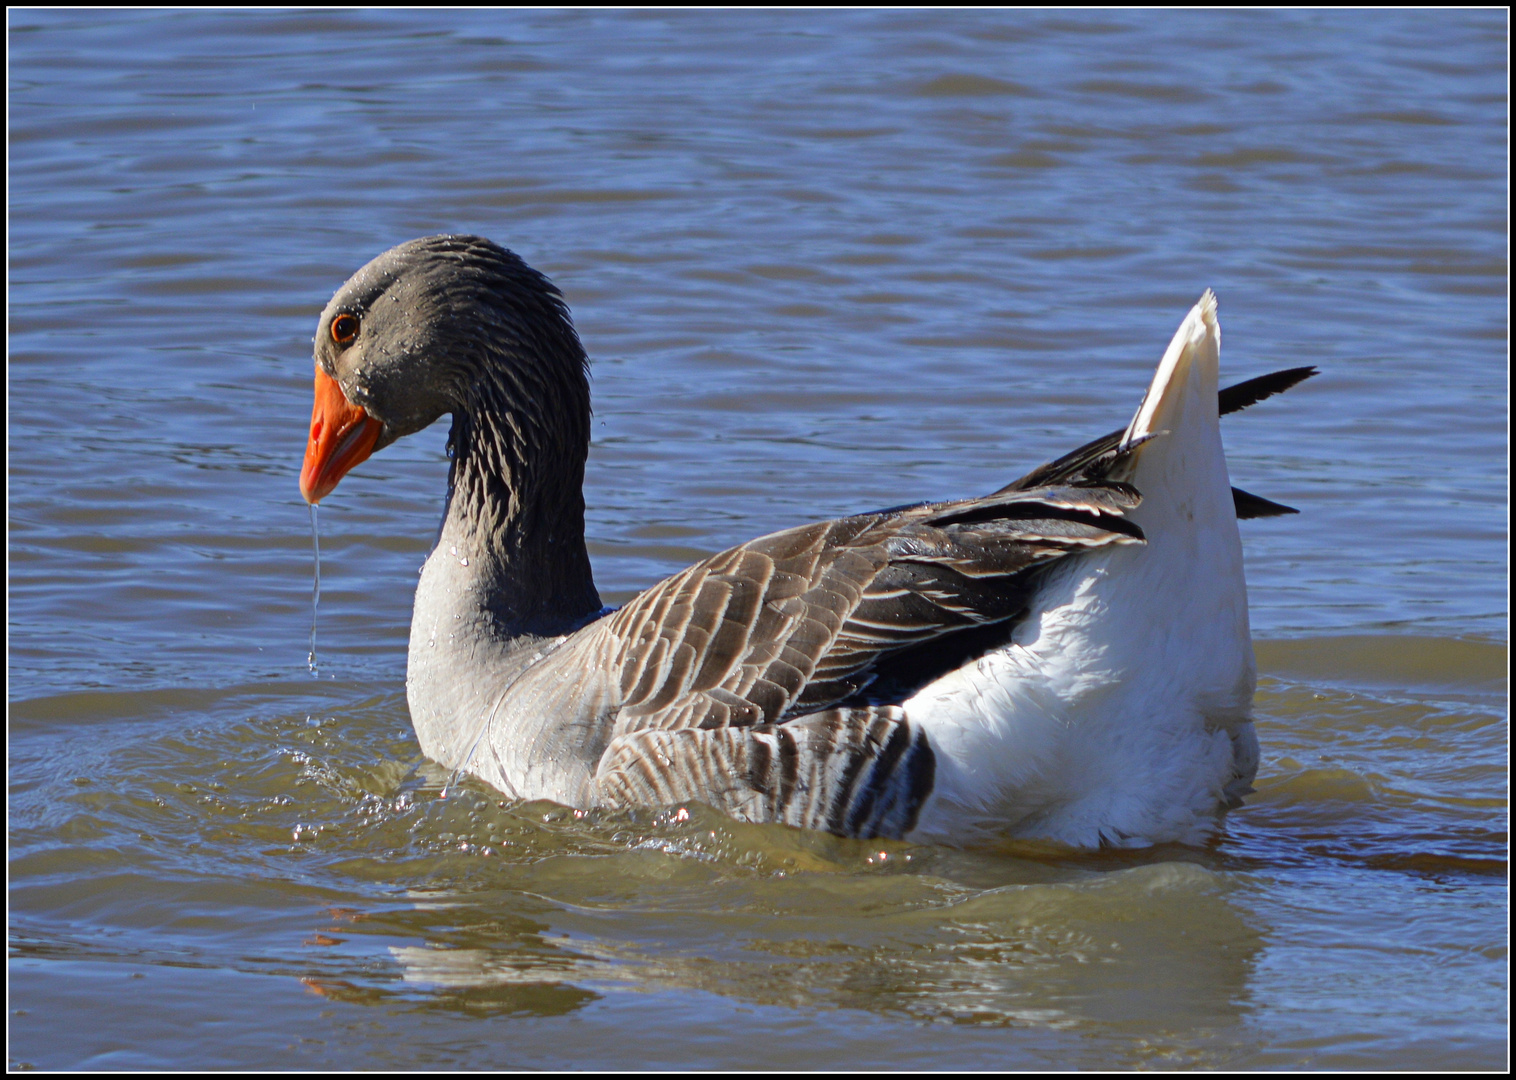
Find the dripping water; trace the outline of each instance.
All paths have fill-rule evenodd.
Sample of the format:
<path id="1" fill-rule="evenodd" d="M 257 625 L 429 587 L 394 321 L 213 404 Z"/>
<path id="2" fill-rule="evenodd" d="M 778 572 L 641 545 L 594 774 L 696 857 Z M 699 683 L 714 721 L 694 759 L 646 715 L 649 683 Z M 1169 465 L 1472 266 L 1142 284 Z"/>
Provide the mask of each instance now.
<path id="1" fill-rule="evenodd" d="M 318 520 L 316 503 L 309 504 L 314 560 L 314 577 L 312 607 L 312 622 L 310 636 L 310 650 L 308 656 L 308 664 L 311 674 L 318 675 L 318 667 L 316 655 L 316 629 L 320 592 L 320 561 Z"/>

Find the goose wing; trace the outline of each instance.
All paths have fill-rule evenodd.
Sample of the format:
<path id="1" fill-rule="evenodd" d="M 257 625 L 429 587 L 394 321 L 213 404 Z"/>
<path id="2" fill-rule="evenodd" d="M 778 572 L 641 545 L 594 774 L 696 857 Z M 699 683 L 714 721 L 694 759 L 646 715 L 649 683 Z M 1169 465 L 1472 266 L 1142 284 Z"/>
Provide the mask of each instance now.
<path id="1" fill-rule="evenodd" d="M 596 777 L 596 793 L 603 804 L 620 807 L 669 805 L 695 798 L 738 818 L 754 822 L 776 822 L 853 837 L 903 836 L 915 826 L 922 805 L 932 791 L 935 777 L 935 755 L 921 730 L 912 726 L 899 706 L 863 706 L 825 710 L 784 723 L 710 729 L 640 730 L 620 736 L 607 748 Z"/>
<path id="2" fill-rule="evenodd" d="M 763 537 L 705 560 L 642 594 L 611 617 L 605 629 L 618 642 L 613 668 L 620 672 L 621 700 L 614 733 L 651 729 L 705 729 L 777 723 L 856 699 L 878 680 L 889 659 L 958 633 L 1012 619 L 1024 610 L 1037 574 L 1059 558 L 1115 543 L 1141 543 L 1143 534 L 1125 515 L 1140 499 L 1126 484 L 1101 484 L 1005 493 L 982 499 L 908 507 L 810 525 Z"/>
<path id="3" fill-rule="evenodd" d="M 599 802 L 614 806 L 667 805 L 693 797 L 746 820 L 780 822 L 853 836 L 903 835 L 932 787 L 934 763 L 930 746 L 897 705 L 910 688 L 963 661 L 963 646 L 989 627 L 1005 633 L 1026 608 L 1040 572 L 1064 557 L 1109 545 L 1143 543 L 1142 531 L 1124 515 L 1141 501 L 1134 488 L 1115 482 L 996 494 L 987 498 L 907 507 L 815 524 L 767 536 L 714 556 L 648 590 L 609 618 L 603 629 L 618 643 L 612 667 L 620 672 L 622 701 L 594 779 Z"/>

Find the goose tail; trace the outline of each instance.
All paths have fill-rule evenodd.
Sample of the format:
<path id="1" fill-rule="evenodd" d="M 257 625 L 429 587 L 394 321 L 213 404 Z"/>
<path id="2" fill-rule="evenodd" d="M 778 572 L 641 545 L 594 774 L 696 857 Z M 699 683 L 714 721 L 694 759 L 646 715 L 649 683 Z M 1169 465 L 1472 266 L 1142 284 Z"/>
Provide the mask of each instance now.
<path id="1" fill-rule="evenodd" d="M 1130 516 L 1144 531 L 1149 543 L 1140 575 L 1151 604 L 1149 630 L 1169 636 L 1170 658 L 1182 654 L 1194 668 L 1191 684 L 1202 689 L 1202 709 L 1217 726 L 1232 729 L 1249 715 L 1255 672 L 1251 643 L 1238 517 L 1220 432 L 1218 396 L 1220 337 L 1216 297 L 1208 289 L 1183 321 L 1163 357 L 1150 386 L 1122 438 L 1128 479 L 1141 493 L 1143 502 Z"/>
<path id="2" fill-rule="evenodd" d="M 1220 338 L 1216 296 L 1208 289 L 1182 322 L 1165 353 L 1135 415 L 1122 435 L 1117 454 L 1119 479 L 1132 483 L 1142 495 L 1142 528 L 1154 528 L 1186 546 L 1228 549 L 1226 557 L 1218 549 L 1211 567 L 1219 576 L 1241 584 L 1241 559 L 1236 510 L 1220 433 L 1218 393 Z"/>
<path id="3" fill-rule="evenodd" d="M 1211 428 L 1217 432 L 1216 443 L 1219 447 L 1219 409 L 1218 400 L 1220 329 L 1217 317 L 1217 301 L 1213 292 L 1207 290 L 1182 323 L 1171 342 L 1137 411 L 1122 437 L 1120 449 L 1126 451 L 1164 435 L 1191 440 Z"/>

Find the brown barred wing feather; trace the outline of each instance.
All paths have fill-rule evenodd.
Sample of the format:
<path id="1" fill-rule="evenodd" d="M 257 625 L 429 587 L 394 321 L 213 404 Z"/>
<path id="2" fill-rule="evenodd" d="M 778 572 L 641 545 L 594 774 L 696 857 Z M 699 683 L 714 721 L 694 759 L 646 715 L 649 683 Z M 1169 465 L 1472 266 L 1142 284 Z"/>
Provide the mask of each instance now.
<path id="1" fill-rule="evenodd" d="M 773 534 L 712 557 L 650 589 L 608 618 L 623 695 L 611 737 L 647 730 L 717 729 L 783 723 L 859 698 L 896 658 L 947 635 L 1014 618 L 1025 609 L 1036 573 L 1061 557 L 1114 543 L 1141 543 L 1141 531 L 1123 516 L 1140 498 L 1123 484 L 1005 493 L 990 498 L 912 507 L 832 521 Z"/>
<path id="2" fill-rule="evenodd" d="M 922 733 L 911 726 L 897 706 L 828 710 L 786 723 L 711 730 L 643 730 L 620 736 L 609 745 L 596 778 L 597 794 L 606 806 L 672 805 L 694 799 L 741 819 L 754 822 L 775 822 L 862 838 L 902 836 L 913 828 L 922 805 L 932 789 L 935 767 L 933 751 Z"/>

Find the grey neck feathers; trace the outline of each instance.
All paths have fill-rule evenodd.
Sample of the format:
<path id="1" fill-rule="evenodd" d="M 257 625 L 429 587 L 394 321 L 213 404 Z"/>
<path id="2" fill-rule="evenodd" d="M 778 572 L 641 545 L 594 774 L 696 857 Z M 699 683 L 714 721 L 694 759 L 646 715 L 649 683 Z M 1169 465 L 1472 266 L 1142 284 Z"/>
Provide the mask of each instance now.
<path id="1" fill-rule="evenodd" d="M 448 445 L 451 464 L 445 517 L 435 556 L 453 562 L 449 576 L 458 588 L 454 599 L 476 610 L 496 638 L 558 635 L 578 627 L 601 609 L 584 540 L 583 474 L 589 439 L 589 390 L 576 337 L 562 346 L 572 355 L 527 363 L 515 356 L 498 354 L 477 369 L 454 416 Z"/>

